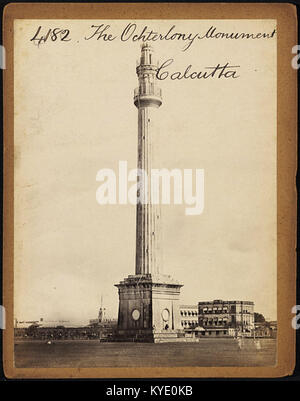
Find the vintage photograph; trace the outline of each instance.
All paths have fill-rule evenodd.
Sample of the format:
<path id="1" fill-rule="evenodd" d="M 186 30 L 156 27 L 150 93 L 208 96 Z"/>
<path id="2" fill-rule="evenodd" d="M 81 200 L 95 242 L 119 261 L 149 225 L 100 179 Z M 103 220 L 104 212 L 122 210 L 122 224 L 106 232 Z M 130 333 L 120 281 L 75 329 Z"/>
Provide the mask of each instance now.
<path id="1" fill-rule="evenodd" d="M 146 19 L 14 19 L 14 367 L 19 368 L 233 367 L 271 367 L 277 364 L 277 29 L 276 19 L 176 19 L 172 20 Z"/>

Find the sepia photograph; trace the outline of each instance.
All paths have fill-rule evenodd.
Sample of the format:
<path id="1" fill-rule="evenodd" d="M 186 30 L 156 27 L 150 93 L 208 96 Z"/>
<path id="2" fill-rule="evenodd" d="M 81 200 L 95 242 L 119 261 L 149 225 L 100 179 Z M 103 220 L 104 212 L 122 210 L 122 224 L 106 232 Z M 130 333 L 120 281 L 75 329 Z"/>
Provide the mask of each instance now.
<path id="1" fill-rule="evenodd" d="M 195 19 L 97 18 L 14 18 L 13 23 L 13 295 L 13 369 L 120 368 L 276 368 L 278 361 L 278 197 L 278 23 L 276 18 L 212 18 Z"/>

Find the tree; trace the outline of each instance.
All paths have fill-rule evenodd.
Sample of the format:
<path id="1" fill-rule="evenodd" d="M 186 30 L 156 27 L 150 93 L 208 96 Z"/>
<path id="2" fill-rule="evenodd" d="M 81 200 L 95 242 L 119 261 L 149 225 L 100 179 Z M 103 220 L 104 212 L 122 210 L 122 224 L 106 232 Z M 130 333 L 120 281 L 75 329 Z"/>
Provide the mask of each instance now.
<path id="1" fill-rule="evenodd" d="M 255 312 L 254 315 L 254 322 L 259 323 L 263 323 L 265 322 L 265 318 L 262 314 L 258 313 Z"/>

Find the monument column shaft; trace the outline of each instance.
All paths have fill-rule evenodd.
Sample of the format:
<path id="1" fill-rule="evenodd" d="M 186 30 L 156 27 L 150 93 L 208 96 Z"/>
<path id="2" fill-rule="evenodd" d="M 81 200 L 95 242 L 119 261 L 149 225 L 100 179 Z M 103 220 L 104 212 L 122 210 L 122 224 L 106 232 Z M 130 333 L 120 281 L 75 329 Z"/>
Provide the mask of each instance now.
<path id="1" fill-rule="evenodd" d="M 138 169 L 144 171 L 147 175 L 147 182 L 144 181 L 147 194 L 147 200 L 144 205 L 143 203 L 137 203 L 136 240 L 136 274 L 157 274 L 161 273 L 160 269 L 161 265 L 160 251 L 159 247 L 160 241 L 160 223 L 161 219 L 160 210 L 160 205 L 152 204 L 151 183 L 151 169 L 156 167 L 156 156 L 154 146 L 156 138 L 154 124 L 155 113 L 156 109 L 149 107 L 141 107 L 138 111 Z"/>
<path id="2" fill-rule="evenodd" d="M 147 44 L 143 44 L 141 51 L 141 56 L 136 70 L 138 77 L 139 86 L 134 90 L 134 103 L 138 110 L 138 169 L 142 174 L 138 178 L 139 182 L 143 184 L 138 191 L 136 231 L 136 274 L 139 275 L 151 274 L 158 275 L 161 267 L 159 246 L 160 242 L 160 208 L 159 204 L 153 204 L 151 197 L 151 168 L 158 168 L 159 163 L 157 161 L 158 153 L 155 148 L 157 145 L 157 128 L 156 113 L 162 102 L 161 95 L 161 91 L 157 86 L 157 81 L 156 74 L 158 67 L 154 60 L 153 48 Z M 146 173 L 144 180 L 143 177 L 143 172 Z M 144 193 L 140 190 L 145 189 Z"/>

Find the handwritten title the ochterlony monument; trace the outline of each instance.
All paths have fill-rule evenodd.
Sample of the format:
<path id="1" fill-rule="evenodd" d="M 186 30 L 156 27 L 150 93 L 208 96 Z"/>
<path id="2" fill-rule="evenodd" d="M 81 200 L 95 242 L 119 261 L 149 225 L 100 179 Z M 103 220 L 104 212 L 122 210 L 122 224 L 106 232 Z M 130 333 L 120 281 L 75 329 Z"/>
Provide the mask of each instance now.
<path id="1" fill-rule="evenodd" d="M 160 253 L 160 206 L 152 204 L 150 198 L 146 204 L 142 202 L 137 202 L 136 227 L 136 258 L 135 275 L 130 275 L 117 285 L 119 292 L 119 305 L 117 338 L 121 340 L 130 340 L 155 342 L 160 341 L 169 341 L 176 338 L 180 329 L 179 298 L 181 285 L 169 276 L 162 273 L 162 261 Z M 158 157 L 155 151 L 155 142 L 157 118 L 156 113 L 163 102 L 161 90 L 157 85 L 156 73 L 158 68 L 155 61 L 152 47 L 147 43 L 142 45 L 140 61 L 136 69 L 138 77 L 139 84 L 134 93 L 134 103 L 138 109 L 138 168 L 148 173 Z"/>

